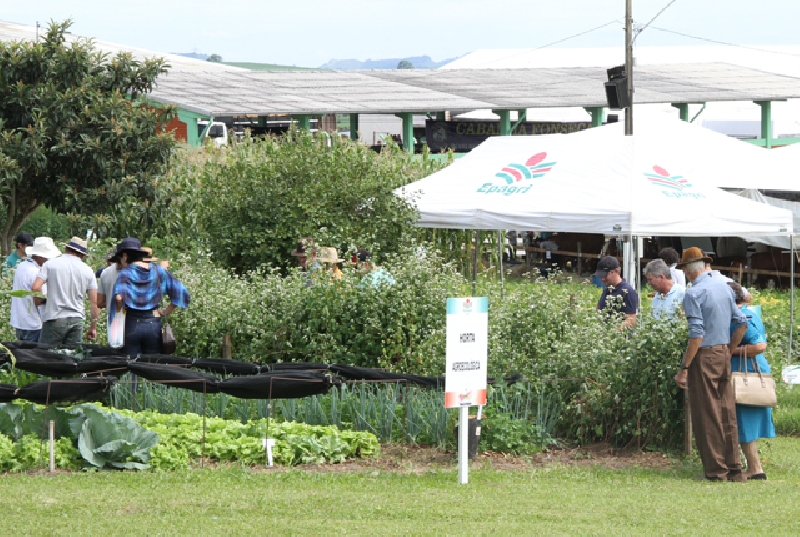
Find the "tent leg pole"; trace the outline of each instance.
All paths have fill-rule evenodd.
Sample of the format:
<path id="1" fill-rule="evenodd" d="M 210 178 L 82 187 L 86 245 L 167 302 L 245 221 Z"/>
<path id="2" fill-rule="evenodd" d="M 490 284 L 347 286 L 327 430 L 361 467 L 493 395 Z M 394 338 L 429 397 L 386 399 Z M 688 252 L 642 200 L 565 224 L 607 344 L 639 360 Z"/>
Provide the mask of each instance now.
<path id="1" fill-rule="evenodd" d="M 792 345 L 794 321 L 794 294 L 795 276 L 794 274 L 795 258 L 793 235 L 790 235 L 790 319 L 788 345 L 788 359 L 787 363 L 792 363 Z"/>
<path id="2" fill-rule="evenodd" d="M 504 285 L 503 256 L 504 243 L 502 230 L 498 230 L 498 242 L 499 262 L 499 266 L 501 286 L 501 301 L 505 300 L 504 299 Z M 511 244 L 512 252 L 516 256 L 516 244 Z"/>
<path id="3" fill-rule="evenodd" d="M 472 295 L 473 297 L 477 295 L 476 288 L 477 271 L 478 261 L 478 253 L 480 237 L 480 230 L 475 230 L 474 235 L 474 245 L 472 265 Z"/>

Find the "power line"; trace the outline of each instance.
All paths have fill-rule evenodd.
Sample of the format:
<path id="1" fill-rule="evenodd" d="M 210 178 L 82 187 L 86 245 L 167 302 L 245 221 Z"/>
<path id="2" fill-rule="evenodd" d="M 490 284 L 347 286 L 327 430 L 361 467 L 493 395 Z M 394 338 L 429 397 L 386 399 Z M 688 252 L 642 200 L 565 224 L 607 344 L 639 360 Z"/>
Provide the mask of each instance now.
<path id="1" fill-rule="evenodd" d="M 726 42 L 711 39 L 692 35 L 676 31 L 658 27 L 652 27 L 652 29 L 685 37 L 698 40 L 721 45 L 755 51 L 789 56 L 800 57 L 800 54 L 788 52 L 771 50 L 761 48 L 742 45 Z"/>
<path id="2" fill-rule="evenodd" d="M 636 35 L 633 39 L 634 42 L 639 35 L 667 9 L 678 0 L 671 0 L 668 4 L 663 7 L 652 19 L 643 26 L 636 31 Z"/>
<path id="3" fill-rule="evenodd" d="M 590 33 L 603 28 L 612 24 L 620 22 L 620 19 L 616 19 L 597 27 L 573 35 L 550 43 L 535 48 L 535 50 L 546 48 L 556 44 L 561 43 L 574 38 Z"/>
<path id="4" fill-rule="evenodd" d="M 480 66 L 515 57 L 521 55 L 526 54 L 532 50 L 538 50 L 579 37 L 606 27 L 612 24 L 619 23 L 621 19 L 616 19 L 596 27 L 547 44 L 531 49 L 524 49 L 520 51 L 500 58 L 497 58 L 475 65 Z"/>

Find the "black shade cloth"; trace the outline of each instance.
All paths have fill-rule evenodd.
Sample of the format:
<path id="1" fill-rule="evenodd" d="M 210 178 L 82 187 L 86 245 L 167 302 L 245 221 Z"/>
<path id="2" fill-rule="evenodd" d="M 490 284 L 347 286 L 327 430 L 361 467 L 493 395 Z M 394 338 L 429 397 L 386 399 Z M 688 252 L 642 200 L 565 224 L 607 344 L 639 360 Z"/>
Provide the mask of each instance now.
<path id="1" fill-rule="evenodd" d="M 83 342 L 79 344 L 62 344 L 58 347 L 66 349 L 71 349 L 75 350 L 79 348 L 85 351 L 90 351 L 91 356 L 126 356 L 126 354 L 122 348 L 116 348 L 104 345 Z"/>
<path id="2" fill-rule="evenodd" d="M 191 366 L 193 360 L 183 357 L 165 354 L 149 354 L 145 355 L 139 355 L 130 361 L 140 363 L 159 364 L 185 366 Z"/>
<path id="3" fill-rule="evenodd" d="M 141 363 L 137 362 L 129 362 L 128 367 L 130 372 L 153 382 L 163 383 L 178 388 L 182 388 L 201 393 L 218 393 L 220 381 L 218 377 L 208 374 L 170 365 Z"/>
<path id="4" fill-rule="evenodd" d="M 255 364 L 227 359 L 195 359 L 192 363 L 192 367 L 217 374 L 224 375 L 257 375 L 260 371 L 260 366 Z"/>
<path id="5" fill-rule="evenodd" d="M 42 404 L 75 402 L 80 401 L 100 401 L 105 399 L 111 387 L 115 384 L 117 379 L 113 377 L 71 379 L 63 380 L 40 380 L 18 389 L 15 397 Z"/>
<path id="6" fill-rule="evenodd" d="M 339 385 L 339 381 L 328 374 L 309 371 L 291 371 L 266 373 L 251 377 L 237 377 L 226 379 L 220 382 L 220 391 L 233 396 L 246 399 L 278 399 L 301 398 L 311 395 L 327 393 L 334 384 Z"/>
<path id="7" fill-rule="evenodd" d="M 358 380 L 389 381 L 396 381 L 400 382 L 405 381 L 411 384 L 430 387 L 444 387 L 444 377 L 427 377 L 415 375 L 391 373 L 376 369 L 357 367 L 345 365 L 330 364 L 329 369 L 341 376 L 349 379 Z"/>
<path id="8" fill-rule="evenodd" d="M 11 384 L 0 384 L 0 403 L 8 403 L 12 401 L 17 398 L 16 393 L 18 386 Z"/>
<path id="9" fill-rule="evenodd" d="M 12 350 L 16 359 L 16 367 L 21 370 L 43 375 L 53 378 L 60 378 L 72 376 L 77 373 L 77 361 L 72 357 L 45 349 L 28 349 L 20 348 Z"/>
<path id="10" fill-rule="evenodd" d="M 298 370 L 329 370 L 329 364 L 322 363 L 300 362 L 281 362 L 279 363 L 274 363 L 262 365 L 261 368 L 262 372 L 275 371 Z"/>
<path id="11" fill-rule="evenodd" d="M 106 372 L 112 375 L 120 376 L 128 370 L 128 360 L 127 356 L 103 356 L 99 357 L 93 357 L 80 361 L 76 365 L 76 369 L 78 373 L 95 374 L 95 373 Z"/>

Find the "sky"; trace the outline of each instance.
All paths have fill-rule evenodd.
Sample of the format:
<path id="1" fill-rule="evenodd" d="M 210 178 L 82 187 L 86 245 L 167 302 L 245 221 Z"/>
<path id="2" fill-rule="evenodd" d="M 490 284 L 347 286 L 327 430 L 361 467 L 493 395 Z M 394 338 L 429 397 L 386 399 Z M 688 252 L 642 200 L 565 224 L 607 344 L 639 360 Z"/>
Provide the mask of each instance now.
<path id="1" fill-rule="evenodd" d="M 73 19 L 72 34 L 161 52 L 218 54 L 227 62 L 254 62 L 317 67 L 332 59 L 380 59 L 428 55 L 435 61 L 459 57 L 480 48 L 588 47 L 623 46 L 624 37 L 625 0 L 125 0 L 0 0 L 0 20 L 28 25 Z M 800 0 L 632 0 L 633 24 L 644 25 L 657 17 L 636 39 L 637 46 L 712 45 L 696 38 L 740 45 L 800 44 L 797 28 L 800 21 Z"/>

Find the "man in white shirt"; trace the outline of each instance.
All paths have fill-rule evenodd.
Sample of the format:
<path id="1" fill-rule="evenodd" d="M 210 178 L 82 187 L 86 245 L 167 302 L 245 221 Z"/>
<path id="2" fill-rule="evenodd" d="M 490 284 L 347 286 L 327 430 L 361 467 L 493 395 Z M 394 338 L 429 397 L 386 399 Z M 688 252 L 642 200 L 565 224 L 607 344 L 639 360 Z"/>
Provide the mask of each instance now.
<path id="1" fill-rule="evenodd" d="M 37 237 L 33 242 L 33 246 L 28 246 L 25 250 L 26 256 L 17 267 L 14 277 L 12 291 L 20 290 L 31 291 L 41 266 L 50 259 L 60 256 L 59 251 L 50 237 Z M 15 329 L 17 339 L 21 341 L 38 342 L 42 324 L 39 310 L 35 304 L 32 295 L 20 298 L 12 297 L 10 320 L 11 326 Z"/>

